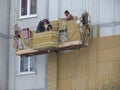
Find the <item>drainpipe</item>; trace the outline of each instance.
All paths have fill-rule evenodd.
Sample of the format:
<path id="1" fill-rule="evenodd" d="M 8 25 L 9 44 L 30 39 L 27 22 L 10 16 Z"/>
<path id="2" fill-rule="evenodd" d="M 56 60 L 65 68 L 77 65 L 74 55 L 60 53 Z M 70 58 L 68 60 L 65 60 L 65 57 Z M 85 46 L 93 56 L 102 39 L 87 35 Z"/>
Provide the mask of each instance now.
<path id="1" fill-rule="evenodd" d="M 45 90 L 48 90 L 48 54 L 46 54 L 46 58 L 45 67 Z M 45 15 L 48 20 L 49 18 L 49 0 L 46 0 L 46 8 Z"/>
<path id="2" fill-rule="evenodd" d="M 7 45 L 8 49 L 7 56 L 8 56 L 7 61 L 7 90 L 9 90 L 9 63 L 10 59 L 9 61 L 10 55 L 9 56 L 10 50 L 10 13 L 11 3 L 10 5 L 11 1 L 12 0 L 8 0 L 8 47 Z"/>

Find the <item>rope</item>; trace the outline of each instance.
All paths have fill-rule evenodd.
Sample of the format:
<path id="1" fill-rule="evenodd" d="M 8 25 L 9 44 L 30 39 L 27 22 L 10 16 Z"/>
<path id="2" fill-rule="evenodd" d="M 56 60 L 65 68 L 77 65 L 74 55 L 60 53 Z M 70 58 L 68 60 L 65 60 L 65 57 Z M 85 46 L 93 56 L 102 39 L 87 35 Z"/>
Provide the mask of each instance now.
<path id="1" fill-rule="evenodd" d="M 77 25 L 72 33 L 72 34 L 69 39 L 71 39 L 76 31 L 77 31 L 77 27 L 80 25 Z"/>

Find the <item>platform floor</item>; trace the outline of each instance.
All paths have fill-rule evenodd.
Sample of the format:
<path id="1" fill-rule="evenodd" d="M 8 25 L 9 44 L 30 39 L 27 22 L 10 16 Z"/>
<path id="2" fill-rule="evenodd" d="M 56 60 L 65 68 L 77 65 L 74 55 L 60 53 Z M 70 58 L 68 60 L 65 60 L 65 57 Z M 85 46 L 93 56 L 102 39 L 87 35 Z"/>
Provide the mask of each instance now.
<path id="1" fill-rule="evenodd" d="M 71 42 L 62 43 L 57 47 L 49 47 L 43 48 L 33 49 L 33 48 L 21 50 L 16 51 L 16 54 L 19 55 L 27 55 L 25 56 L 29 55 L 28 56 L 34 55 L 45 54 L 49 52 L 58 52 L 66 50 L 77 49 L 79 49 L 83 47 L 82 42 L 83 41 L 73 41 Z"/>

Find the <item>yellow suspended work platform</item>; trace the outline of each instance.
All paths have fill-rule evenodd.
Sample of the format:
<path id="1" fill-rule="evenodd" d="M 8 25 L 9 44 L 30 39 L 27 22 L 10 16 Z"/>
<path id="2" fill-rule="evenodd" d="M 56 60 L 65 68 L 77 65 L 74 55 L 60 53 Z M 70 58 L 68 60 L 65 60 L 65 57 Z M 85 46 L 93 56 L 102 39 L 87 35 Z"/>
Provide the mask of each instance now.
<path id="1" fill-rule="evenodd" d="M 33 55 L 44 54 L 50 52 L 58 52 L 66 50 L 77 49 L 79 49 L 88 46 L 88 42 L 90 37 L 92 33 L 92 25 L 88 24 L 84 25 L 85 26 L 80 26 L 80 23 L 78 23 L 77 24 L 76 19 L 67 21 L 63 20 L 51 21 L 50 24 L 51 24 L 53 28 L 49 31 L 41 32 L 42 33 L 37 33 L 33 30 L 26 29 L 21 32 L 20 31 L 20 36 L 15 36 L 14 41 L 14 46 L 16 49 L 16 54 L 19 55 L 29 55 L 27 56 Z M 24 35 L 27 30 L 27 36 Z"/>

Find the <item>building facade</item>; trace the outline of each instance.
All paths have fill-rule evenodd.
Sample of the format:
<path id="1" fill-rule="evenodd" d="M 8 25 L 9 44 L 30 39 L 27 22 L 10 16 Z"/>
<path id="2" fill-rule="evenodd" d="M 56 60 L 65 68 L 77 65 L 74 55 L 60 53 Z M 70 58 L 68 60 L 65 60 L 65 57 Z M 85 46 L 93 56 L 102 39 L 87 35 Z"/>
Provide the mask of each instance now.
<path id="1" fill-rule="evenodd" d="M 1 26 L 0 33 L 0 43 L 1 41 L 0 50 L 0 58 L 1 56 L 0 63 L 0 90 L 7 90 L 7 89 L 8 81 L 7 83 L 8 75 L 9 74 L 8 71 L 9 62 L 8 64 L 9 58 L 9 52 L 8 54 L 9 50 L 9 1 L 5 0 L 4 1 L 0 0 L 0 13 L 1 11 L 0 16 L 0 28 Z"/>
<path id="2" fill-rule="evenodd" d="M 77 1 L 69 0 L 8 0 L 10 1 L 4 0 L 0 0 L 0 12 L 4 12 L 0 14 L 0 26 L 2 27 L 0 30 L 0 41 L 3 42 L 3 45 L 0 45 L 0 56 L 2 57 L 0 60 L 0 90 L 48 90 L 46 89 L 55 90 L 68 90 L 68 88 L 74 90 L 74 89 L 83 90 L 101 90 L 108 89 L 110 85 L 110 89 L 119 90 L 120 84 L 119 80 L 120 76 L 120 56 L 119 58 L 120 50 L 120 45 L 119 41 L 120 37 L 120 14 L 119 10 L 120 6 L 120 1 L 118 0 L 75 0 Z M 91 16 L 91 21 L 94 26 L 93 35 L 93 41 L 92 39 L 88 48 L 74 52 L 72 51 L 68 53 L 62 53 L 58 55 L 54 54 L 45 54 L 29 57 L 30 56 L 24 57 L 16 56 L 15 52 L 16 52 L 13 46 L 13 38 L 14 26 L 18 24 L 19 30 L 23 30 L 24 28 L 28 28 L 35 31 L 39 21 L 44 18 L 48 18 L 50 20 L 56 20 L 60 18 L 64 17 L 64 10 L 68 10 L 75 16 L 80 17 L 83 11 L 87 10 Z M 101 80 L 106 78 L 104 77 L 110 77 L 109 79 Z M 78 84 L 83 84 L 80 88 Z M 72 68 L 69 67 L 73 64 Z M 112 44 L 111 40 L 114 42 Z M 108 69 L 112 67 L 113 69 Z M 113 68 L 115 66 L 117 68 Z M 65 58 L 70 57 L 72 58 Z"/>

